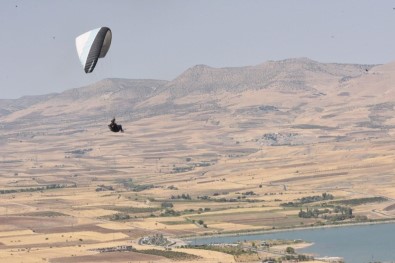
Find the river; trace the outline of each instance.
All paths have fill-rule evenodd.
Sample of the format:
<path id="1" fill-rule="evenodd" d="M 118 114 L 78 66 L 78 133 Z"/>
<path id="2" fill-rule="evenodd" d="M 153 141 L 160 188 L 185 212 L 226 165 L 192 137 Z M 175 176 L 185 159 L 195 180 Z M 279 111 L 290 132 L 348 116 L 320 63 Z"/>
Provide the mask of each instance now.
<path id="1" fill-rule="evenodd" d="M 218 236 L 190 239 L 191 244 L 229 243 L 235 243 L 239 241 L 248 240 L 282 239 L 293 240 L 300 239 L 305 241 L 314 243 L 313 245 L 297 251 L 299 252 L 312 254 L 317 257 L 331 256 L 344 258 L 346 263 L 364 263 L 380 261 L 381 262 L 395 262 L 395 223 L 389 223 L 385 224 L 380 224 L 360 225 L 306 229 L 258 234 L 241 234 L 233 236 Z"/>

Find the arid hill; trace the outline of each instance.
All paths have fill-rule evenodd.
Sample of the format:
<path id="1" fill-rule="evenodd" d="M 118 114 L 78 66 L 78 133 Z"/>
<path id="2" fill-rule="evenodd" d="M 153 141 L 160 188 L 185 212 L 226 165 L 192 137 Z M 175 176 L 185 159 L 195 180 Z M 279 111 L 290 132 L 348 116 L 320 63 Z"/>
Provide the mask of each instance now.
<path id="1" fill-rule="evenodd" d="M 359 79 L 365 79 L 373 65 L 327 64 L 319 63 L 306 58 L 267 62 L 261 65 L 236 68 L 213 68 L 203 65 L 197 65 L 187 70 L 178 77 L 172 81 L 147 80 L 107 79 L 86 87 L 76 88 L 57 94 L 24 97 L 14 100 L 0 100 L 0 109 L 5 123 L 25 119 L 31 121 L 36 118 L 61 116 L 72 119 L 85 119 L 95 117 L 115 115 L 129 119 L 135 119 L 135 115 L 140 116 L 163 114 L 174 112 L 179 109 L 195 112 L 200 109 L 216 109 L 221 112 L 229 110 L 242 110 L 247 106 L 261 106 L 265 104 L 278 107 L 289 108 L 300 102 L 320 100 L 335 92 L 338 97 L 349 97 L 349 82 L 355 82 Z M 328 103 L 338 104 L 339 98 L 331 98 Z M 253 102 L 248 98 L 254 93 Z M 292 99 L 288 100 L 289 95 Z"/>

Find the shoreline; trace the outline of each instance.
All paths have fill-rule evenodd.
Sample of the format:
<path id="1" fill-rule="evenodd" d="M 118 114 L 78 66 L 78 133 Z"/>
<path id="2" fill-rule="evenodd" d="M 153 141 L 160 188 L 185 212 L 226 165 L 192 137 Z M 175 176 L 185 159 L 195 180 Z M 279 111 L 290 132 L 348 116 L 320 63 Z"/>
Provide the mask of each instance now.
<path id="1" fill-rule="evenodd" d="M 244 231 L 232 233 L 227 232 L 221 233 L 217 233 L 191 236 L 181 237 L 178 238 L 182 240 L 187 243 L 191 242 L 195 239 L 213 238 L 218 237 L 229 237 L 245 235 L 249 235 L 268 234 L 283 232 L 287 232 L 303 230 L 310 230 L 330 228 L 336 228 L 358 226 L 368 225 L 385 224 L 395 224 L 395 217 L 394 219 L 366 222 L 356 222 L 348 223 L 336 224 L 317 226 L 307 226 L 297 227 L 278 229 L 255 230 L 249 231 Z"/>

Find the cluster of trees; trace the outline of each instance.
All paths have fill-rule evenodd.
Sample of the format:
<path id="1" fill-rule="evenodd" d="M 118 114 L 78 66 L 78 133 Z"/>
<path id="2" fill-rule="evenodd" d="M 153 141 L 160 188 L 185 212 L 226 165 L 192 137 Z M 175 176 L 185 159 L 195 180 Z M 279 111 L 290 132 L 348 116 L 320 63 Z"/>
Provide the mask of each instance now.
<path id="1" fill-rule="evenodd" d="M 161 208 L 164 209 L 166 209 L 159 215 L 162 216 L 179 216 L 180 214 L 180 212 L 176 211 L 173 209 L 172 208 L 174 207 L 173 203 L 169 202 L 162 202 L 161 204 Z M 154 216 L 152 213 L 151 216 Z"/>
<path id="2" fill-rule="evenodd" d="M 134 185 L 134 186 L 129 188 L 129 190 L 133 191 L 134 192 L 138 192 L 149 189 L 154 188 L 154 185 L 150 184 L 146 184 L 148 185 Z"/>
<path id="3" fill-rule="evenodd" d="M 297 215 L 301 218 L 317 218 L 322 214 L 328 213 L 331 211 L 328 209 L 321 210 L 316 208 L 312 209 L 307 208 L 306 212 L 305 210 L 304 212 L 301 207 L 299 214 Z"/>
<path id="4" fill-rule="evenodd" d="M 352 212 L 353 211 L 352 208 L 348 207 L 335 206 L 333 212 L 338 214 L 333 215 L 324 215 L 323 218 L 332 221 L 340 221 L 348 219 L 355 217 L 354 216 Z"/>
<path id="5" fill-rule="evenodd" d="M 365 216 L 353 216 L 353 210 L 350 206 L 364 204 L 374 202 L 383 202 L 388 200 L 383 197 L 374 197 L 360 198 L 345 200 L 341 200 L 326 202 L 322 202 L 318 204 L 313 208 L 307 208 L 304 211 L 301 205 L 310 203 L 331 200 L 335 199 L 333 195 L 328 193 L 324 193 L 321 195 L 303 197 L 294 202 L 282 203 L 281 206 L 286 207 L 301 207 L 298 216 L 301 218 L 321 218 L 330 221 L 343 221 L 343 220 L 355 218 L 356 221 L 366 221 L 369 219 Z M 350 205 L 348 206 L 343 206 L 337 205 L 339 204 Z M 318 209 L 319 205 L 322 209 Z"/>
<path id="6" fill-rule="evenodd" d="M 134 184 L 132 179 L 130 178 L 126 179 L 123 179 L 118 182 L 124 187 L 130 191 L 137 192 L 138 192 L 149 189 L 156 187 L 152 184 L 144 184 L 142 185 Z"/>
<path id="7" fill-rule="evenodd" d="M 130 219 L 130 216 L 127 214 L 122 213 L 118 213 L 113 215 L 112 215 L 110 219 L 110 220 L 115 221 L 122 220 L 126 220 Z"/>
<path id="8" fill-rule="evenodd" d="M 141 243 L 144 244 L 150 245 L 165 246 L 168 244 L 170 244 L 170 242 L 167 238 L 162 235 L 164 234 L 156 234 L 152 236 L 148 236 L 141 239 Z"/>
<path id="9" fill-rule="evenodd" d="M 173 164 L 173 168 L 171 172 L 172 173 L 180 173 L 187 172 L 193 170 L 197 167 L 207 167 L 212 165 L 210 162 L 204 161 L 196 163 L 188 163 L 193 159 L 189 157 L 187 157 L 186 160 L 186 162 L 188 162 L 187 166 L 183 166 L 177 167 L 174 165 Z"/>
<path id="10" fill-rule="evenodd" d="M 186 209 L 185 208 L 184 213 L 192 213 L 197 211 L 199 214 L 203 212 L 206 212 L 211 211 L 211 208 L 199 208 L 198 210 L 192 209 Z M 174 206 L 174 204 L 170 202 L 162 202 L 161 204 L 161 208 L 167 210 L 172 210 L 172 209 Z M 171 211 L 164 211 L 163 216 L 169 215 L 174 213 Z M 181 214 L 178 212 L 176 212 L 173 210 L 175 214 Z"/>
<path id="11" fill-rule="evenodd" d="M 314 257 L 301 254 L 297 254 L 299 255 L 287 255 L 283 257 L 282 256 L 282 260 L 296 260 L 297 262 L 306 261 L 310 261 L 314 260 Z"/>
<path id="12" fill-rule="evenodd" d="M 94 149 L 90 148 L 86 148 L 88 149 L 80 149 L 64 152 L 67 154 L 83 155 L 88 152 L 92 151 Z"/>
<path id="13" fill-rule="evenodd" d="M 166 209 L 165 211 L 160 214 L 160 216 L 179 216 L 180 214 L 181 213 L 172 209 Z"/>
<path id="14" fill-rule="evenodd" d="M 317 218 L 321 215 L 322 218 L 327 220 L 334 221 L 341 221 L 347 219 L 353 218 L 353 212 L 352 208 L 348 207 L 336 206 L 331 210 L 327 208 L 323 209 L 319 209 L 315 208 L 311 209 L 307 208 L 304 212 L 301 208 L 298 216 L 302 218 Z"/>
<path id="15" fill-rule="evenodd" d="M 329 200 L 333 200 L 334 198 L 335 197 L 331 194 L 327 193 L 324 193 L 320 196 L 311 196 L 303 197 L 298 201 L 302 204 L 315 202 Z"/>
<path id="16" fill-rule="evenodd" d="M 188 194 L 184 194 L 184 193 L 181 195 L 176 195 L 178 196 L 173 195 L 172 194 L 171 199 L 179 199 L 190 200 L 192 199 L 190 195 Z"/>
<path id="17" fill-rule="evenodd" d="M 211 208 L 200 208 L 197 210 L 197 213 L 200 214 L 203 212 L 206 212 L 211 211 Z M 185 208 L 184 213 L 191 213 L 196 212 L 196 210 L 194 209 L 186 209 Z"/>
<path id="18" fill-rule="evenodd" d="M 105 191 L 112 191 L 114 190 L 113 186 L 111 186 L 99 185 L 95 190 L 96 192 Z"/>
<path id="19" fill-rule="evenodd" d="M 298 207 L 304 204 L 309 203 L 317 202 L 321 201 L 332 200 L 334 199 L 334 196 L 331 194 L 327 193 L 323 193 L 321 196 L 317 195 L 315 196 L 311 196 L 303 197 L 296 202 L 290 202 L 281 204 L 281 206 L 288 207 Z"/>
<path id="20" fill-rule="evenodd" d="M 185 167 L 173 167 L 171 174 L 172 173 L 181 173 L 190 171 L 194 169 L 194 167 L 192 166 L 187 166 Z"/>
<path id="21" fill-rule="evenodd" d="M 244 196 L 248 196 L 251 195 L 249 196 L 258 195 L 252 191 L 248 191 L 244 193 L 241 194 Z"/>

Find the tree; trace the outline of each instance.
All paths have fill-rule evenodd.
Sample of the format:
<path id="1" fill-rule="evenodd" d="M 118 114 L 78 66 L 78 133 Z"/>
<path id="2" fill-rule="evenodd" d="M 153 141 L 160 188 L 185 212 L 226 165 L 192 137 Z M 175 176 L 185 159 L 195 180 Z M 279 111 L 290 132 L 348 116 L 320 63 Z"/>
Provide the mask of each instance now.
<path id="1" fill-rule="evenodd" d="M 295 252 L 294 248 L 290 247 L 287 247 L 285 251 L 286 251 L 287 254 L 295 254 Z"/>

